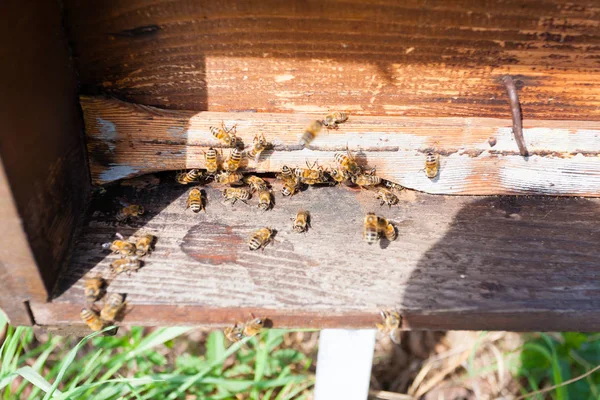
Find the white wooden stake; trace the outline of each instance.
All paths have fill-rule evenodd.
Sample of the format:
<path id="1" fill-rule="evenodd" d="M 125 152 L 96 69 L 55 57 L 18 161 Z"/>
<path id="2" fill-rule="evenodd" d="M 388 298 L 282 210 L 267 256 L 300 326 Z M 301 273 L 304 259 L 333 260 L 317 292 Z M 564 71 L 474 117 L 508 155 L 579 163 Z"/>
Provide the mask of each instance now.
<path id="1" fill-rule="evenodd" d="M 363 400 L 367 399 L 370 382 L 370 378 L 375 342 L 376 330 L 355 330 L 325 329 L 320 332 L 315 389 L 315 400 L 333 400 L 337 399 L 352 400 Z"/>

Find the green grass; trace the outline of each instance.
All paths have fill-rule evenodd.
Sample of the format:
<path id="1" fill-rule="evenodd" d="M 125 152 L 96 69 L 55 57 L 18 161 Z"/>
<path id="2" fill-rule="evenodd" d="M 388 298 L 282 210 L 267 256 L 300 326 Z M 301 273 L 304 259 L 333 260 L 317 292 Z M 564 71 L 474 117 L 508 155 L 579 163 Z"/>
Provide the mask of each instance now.
<path id="1" fill-rule="evenodd" d="M 198 399 L 237 399 L 236 395 L 243 394 L 250 399 L 300 399 L 305 397 L 305 391 L 314 384 L 314 375 L 308 370 L 313 363 L 312 359 L 296 350 L 280 348 L 286 330 L 269 330 L 257 337 L 246 339 L 227 348 L 221 331 L 211 332 L 201 355 L 186 350 L 171 360 L 170 349 L 179 341 L 183 341 L 190 328 L 175 327 L 158 329 L 151 332 L 137 326 L 122 336 L 104 336 L 94 333 L 79 341 L 70 338 L 50 337 L 44 343 L 36 343 L 31 328 L 8 326 L 6 337 L 0 350 L 0 399 L 77 399 L 81 398 L 108 399 L 184 399 L 191 394 Z M 6 323 L 0 312 L 0 332 Z"/>
<path id="2" fill-rule="evenodd" d="M 519 357 L 520 362 L 515 375 L 526 379 L 530 386 L 523 394 L 537 390 L 543 386 L 557 385 L 583 374 L 600 364 L 600 342 L 598 334 L 589 334 L 573 332 L 567 332 L 559 334 L 551 335 L 542 333 L 526 335 L 526 340 Z M 600 398 L 600 370 L 579 381 L 560 387 L 549 392 L 547 396 L 543 395 L 532 396 L 531 399 L 544 399 L 549 397 L 554 400 L 596 400 Z"/>

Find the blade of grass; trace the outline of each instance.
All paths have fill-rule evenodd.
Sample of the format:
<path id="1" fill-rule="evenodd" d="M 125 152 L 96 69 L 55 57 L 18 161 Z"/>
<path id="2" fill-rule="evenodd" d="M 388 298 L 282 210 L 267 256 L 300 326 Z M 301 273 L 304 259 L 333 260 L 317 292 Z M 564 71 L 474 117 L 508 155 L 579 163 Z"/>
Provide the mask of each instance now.
<path id="1" fill-rule="evenodd" d="M 302 385 L 298 385 L 294 390 L 290 390 L 295 384 L 290 384 L 283 389 L 276 398 L 275 400 L 290 400 L 295 399 L 296 395 L 314 385 L 314 378 L 310 378 L 309 381 Z M 286 397 L 283 397 L 284 393 Z"/>
<path id="2" fill-rule="evenodd" d="M 121 384 L 128 383 L 132 386 L 140 386 L 148 384 L 154 382 L 153 379 L 146 377 L 142 378 L 126 379 L 112 379 L 101 381 L 95 382 L 87 385 L 83 385 L 64 393 L 60 396 L 56 396 L 53 400 L 61 400 L 82 399 L 87 397 L 82 396 L 85 392 L 96 387 L 109 384 Z M 122 395 L 129 394 L 127 393 L 122 393 Z M 92 398 L 91 396 L 86 398 Z"/>
<path id="3" fill-rule="evenodd" d="M 206 362 L 210 363 L 216 360 L 220 359 L 226 350 L 225 345 L 225 339 L 224 335 L 219 329 L 210 333 L 207 339 L 206 346 Z M 219 375 L 222 373 L 222 368 L 216 367 Z"/>
<path id="4" fill-rule="evenodd" d="M 250 338 L 245 338 L 240 341 L 231 345 L 223 354 L 220 358 L 215 360 L 202 370 L 198 372 L 198 373 L 187 378 L 182 385 L 181 385 L 173 392 L 169 395 L 168 399 L 172 400 L 183 394 L 183 393 L 198 381 L 202 379 L 206 375 L 212 371 L 218 364 L 223 364 L 226 359 L 233 354 L 239 350 Z"/>
<path id="5" fill-rule="evenodd" d="M 112 329 L 112 327 L 108 327 L 99 332 L 95 332 L 87 336 L 80 341 L 67 355 L 61 364 L 61 367 L 49 391 L 47 391 L 45 396 L 44 396 L 43 400 L 47 400 L 52 398 L 53 394 L 56 390 L 68 368 L 75 358 L 76 355 L 80 348 L 90 339 L 102 333 Z"/>
<path id="6" fill-rule="evenodd" d="M 545 393 L 560 388 L 564 388 L 565 386 L 580 380 L 586 377 L 599 370 L 600 370 L 600 364 L 598 366 L 575 378 L 562 382 L 558 385 L 554 385 L 550 387 L 540 390 L 526 394 L 515 399 L 516 400 L 522 400 L 534 395 Z"/>
<path id="7" fill-rule="evenodd" d="M 18 344 L 24 331 L 24 327 L 17 327 L 12 334 L 10 333 L 7 334 L 7 339 L 5 342 L 6 346 L 3 345 L 3 353 L 0 354 L 2 358 L 2 367 L 0 371 L 0 374 L 2 374 L 14 371 L 16 368 L 16 362 L 18 361 L 18 357 L 17 352 Z M 9 328 L 9 333 L 12 329 L 14 328 Z"/>
<path id="8" fill-rule="evenodd" d="M 553 381 L 555 385 L 561 385 L 563 381 L 562 374 L 559 363 L 559 359 L 557 354 L 556 349 L 552 340 L 547 334 L 540 335 L 550 349 L 551 355 L 551 363 L 552 367 Z M 565 387 L 561 386 L 557 386 L 556 394 L 557 396 L 557 400 L 564 400 L 568 399 L 568 395 Z"/>
<path id="9" fill-rule="evenodd" d="M 51 384 L 47 381 L 38 373 L 31 367 L 27 366 L 18 369 L 13 373 L 12 373 L 0 380 L 0 390 L 10 384 L 15 377 L 19 375 L 34 385 L 45 391 L 51 390 Z"/>

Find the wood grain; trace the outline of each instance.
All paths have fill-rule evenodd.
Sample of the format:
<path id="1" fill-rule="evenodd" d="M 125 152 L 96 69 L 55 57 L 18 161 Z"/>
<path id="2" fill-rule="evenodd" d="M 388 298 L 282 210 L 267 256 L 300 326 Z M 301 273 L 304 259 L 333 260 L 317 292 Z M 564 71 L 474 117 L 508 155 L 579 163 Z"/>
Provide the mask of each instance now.
<path id="1" fill-rule="evenodd" d="M 209 127 L 225 121 L 227 126 L 237 125 L 237 134 L 249 147 L 255 134 L 262 134 L 275 145 L 273 151 L 266 151 L 258 164 L 248 160 L 244 167 L 249 171 L 268 172 L 280 171 L 283 165 L 304 166 L 307 161 L 317 161 L 325 167 L 334 167 L 334 152 L 345 151 L 346 147 L 355 152 L 358 162 L 376 168 L 378 175 L 412 189 L 435 194 L 483 195 L 502 194 L 529 194 L 600 196 L 600 121 L 524 121 L 524 134 L 530 156 L 522 157 L 512 135 L 510 115 L 505 119 L 475 118 L 436 118 L 352 116 L 336 131 L 322 131 L 306 150 L 298 146 L 298 138 L 312 118 L 322 118 L 323 114 L 304 115 L 294 114 L 193 112 L 165 110 L 98 97 L 82 96 L 81 101 L 85 122 L 90 166 L 93 183 L 101 184 L 150 172 L 204 167 L 204 151 L 210 146 L 221 146 L 210 134 Z M 425 156 L 430 150 L 442 154 L 440 175 L 435 179 L 429 180 L 423 172 Z M 497 143 L 490 146 L 491 138 Z"/>
<path id="2" fill-rule="evenodd" d="M 313 187 L 291 198 L 281 198 L 278 183 L 274 184 L 276 206 L 269 212 L 260 211 L 254 198 L 248 206 L 240 202 L 233 207 L 222 203 L 218 187 L 204 186 L 208 200 L 206 215 L 184 210 L 188 187 L 176 184 L 170 174 L 162 174 L 159 186 L 134 187 L 114 185 L 93 201 L 67 267 L 63 271 L 52 302 L 31 304 L 38 325 L 78 324 L 78 313 L 84 302 L 82 276 L 99 273 L 109 278 L 109 263 L 116 258 L 101 249 L 101 243 L 111 240 L 117 230 L 126 236 L 145 231 L 158 236 L 155 248 L 138 274 L 117 276 L 109 285 L 108 292 L 126 293 L 130 307 L 123 323 L 127 325 L 210 325 L 221 326 L 246 318 L 249 312 L 270 317 L 274 327 L 371 327 L 377 322 L 379 309 L 398 309 L 404 316 L 406 329 L 600 330 L 598 262 L 600 231 L 600 199 L 523 197 L 470 197 L 432 196 L 405 190 L 398 207 L 380 207 L 374 193 L 343 187 Z M 370 246 L 361 238 L 363 214 L 371 210 L 395 222 L 399 235 L 398 241 Z M 278 230 L 274 242 L 262 251 L 250 252 L 245 242 L 249 233 L 266 225 Z M 122 202 L 144 205 L 147 214 L 127 225 L 119 225 L 114 218 Z M 290 219 L 301 208 L 311 211 L 313 228 L 306 234 L 293 233 Z"/>
<path id="3" fill-rule="evenodd" d="M 53 287 L 76 225 L 76 221 L 82 214 L 90 184 L 85 157 L 80 110 L 78 106 L 75 73 L 70 64 L 68 46 L 61 22 L 61 6 L 56 2 L 22 2 L 10 0 L 2 3 L 2 16 L 13 23 L 0 24 L 1 58 L 7 62 L 0 63 L 0 79 L 1 83 L 0 106 L 3 110 L 0 158 L 3 166 L 0 202 L 0 212 L 7 218 L 0 218 L 0 225 L 3 229 L 0 241 L 0 263 L 12 280 L 12 292 L 2 292 L 0 296 L 7 296 L 6 302 L 23 305 L 26 300 L 44 301 Z M 24 320 L 31 324 L 28 315 L 23 315 L 19 323 Z"/>
<path id="4" fill-rule="evenodd" d="M 508 98 L 499 78 L 507 73 L 517 77 L 525 119 L 600 120 L 600 8 L 596 0 L 546 1 L 507 0 L 488 2 L 465 0 L 456 2 L 422 0 L 362 2 L 341 0 L 289 2 L 270 0 L 243 2 L 228 0 L 216 2 L 188 0 L 148 0 L 89 2 L 66 0 L 65 4 L 66 24 L 85 94 L 105 93 L 129 101 L 163 108 L 214 111 L 301 112 L 312 113 L 343 108 L 359 115 L 377 115 L 498 117 L 509 114 Z"/>

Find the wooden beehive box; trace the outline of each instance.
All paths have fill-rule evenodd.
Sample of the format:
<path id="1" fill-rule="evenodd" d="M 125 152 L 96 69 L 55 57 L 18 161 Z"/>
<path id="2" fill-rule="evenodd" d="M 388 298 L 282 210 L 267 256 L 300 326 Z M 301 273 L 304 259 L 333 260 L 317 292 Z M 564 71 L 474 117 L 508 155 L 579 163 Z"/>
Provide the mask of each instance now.
<path id="1" fill-rule="evenodd" d="M 82 278 L 85 274 L 105 274 L 113 258 L 100 247 L 116 233 L 151 232 L 158 237 L 155 251 L 137 274 L 114 278 L 108 290 L 127 294 L 129 310 L 122 323 L 136 325 L 224 325 L 252 313 L 269 316 L 276 327 L 373 327 L 380 309 L 399 309 L 406 329 L 599 330 L 600 200 L 600 9 L 596 1 L 424 1 L 363 3 L 334 1 L 112 1 L 104 2 L 66 0 L 62 3 L 10 1 L 1 8 L 10 24 L 3 24 L 3 123 L 0 172 L 0 306 L 15 324 L 55 327 L 81 325 L 78 313 L 84 304 Z M 222 122 L 236 127 L 245 144 L 262 133 L 275 145 L 258 163 L 248 162 L 245 170 L 271 174 L 286 164 L 301 166 L 307 161 L 332 166 L 334 152 L 353 149 L 362 164 L 377 168 L 377 175 L 405 186 L 399 207 L 380 207 L 374 193 L 349 187 L 311 188 L 288 200 L 276 193 L 274 210 L 264 213 L 252 205 L 223 205 L 216 186 L 207 186 L 207 213 L 197 215 L 184 210 L 187 187 L 174 183 L 172 171 L 204 166 L 203 151 L 217 144 L 207 129 Z M 397 223 L 399 240 L 380 246 L 369 246 L 360 238 L 363 215 L 371 209 Z M 348 110 L 352 117 L 336 131 L 323 132 L 308 148 L 298 147 L 298 136 L 308 122 L 332 110 Z M 517 83 L 529 156 L 521 157 L 513 137 L 509 102 L 501 77 L 510 75 Z M 245 243 L 248 233 L 266 224 L 279 230 L 274 244 L 259 252 L 249 252 Z M 114 214 L 123 201 L 145 205 L 146 215 L 127 224 L 117 224 Z M 290 218 L 302 207 L 313 213 L 313 229 L 304 236 L 291 232 Z M 422 171 L 425 154 L 431 150 L 442 155 L 440 176 L 430 181 Z"/>

